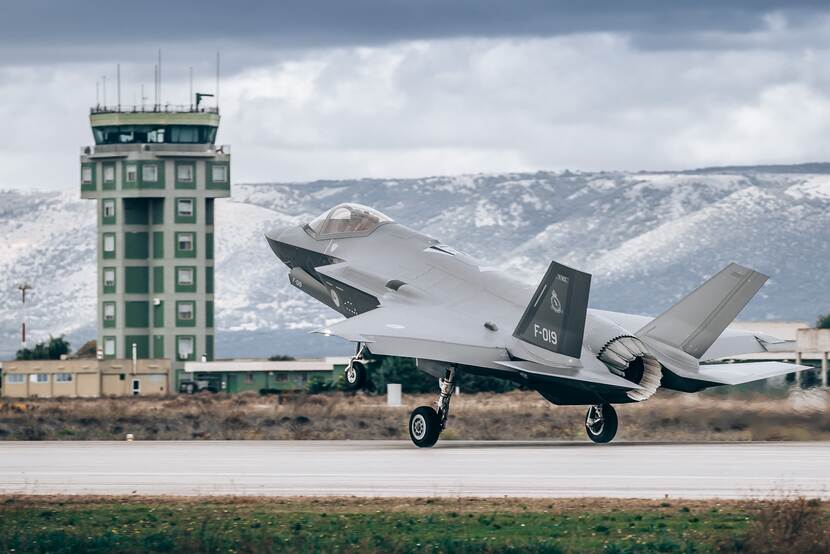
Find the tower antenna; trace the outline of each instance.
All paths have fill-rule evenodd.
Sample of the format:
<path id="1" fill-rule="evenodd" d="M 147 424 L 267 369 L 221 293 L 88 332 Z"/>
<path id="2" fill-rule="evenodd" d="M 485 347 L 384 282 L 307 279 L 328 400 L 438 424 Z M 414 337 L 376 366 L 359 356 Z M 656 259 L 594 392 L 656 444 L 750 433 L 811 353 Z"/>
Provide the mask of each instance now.
<path id="1" fill-rule="evenodd" d="M 121 110 L 121 85 L 120 66 L 120 62 L 117 66 L 117 106 L 119 113 Z"/>
<path id="2" fill-rule="evenodd" d="M 102 75 L 103 83 L 103 103 L 105 109 L 106 107 L 107 102 L 106 85 L 106 75 Z"/>
<path id="3" fill-rule="evenodd" d="M 99 108 L 100 106 L 100 81 L 96 79 L 96 107 Z"/>
<path id="4" fill-rule="evenodd" d="M 215 96 L 217 112 L 218 111 L 219 105 L 220 78 L 220 53 L 221 52 L 217 51 L 216 58 L 216 98 Z"/>
<path id="5" fill-rule="evenodd" d="M 158 107 L 158 66 L 156 63 L 154 66 L 154 104 L 153 111 L 157 111 Z"/>
<path id="6" fill-rule="evenodd" d="M 160 48 L 158 51 L 158 102 L 160 107 L 163 103 L 162 96 L 162 52 Z"/>
<path id="7" fill-rule="evenodd" d="M 190 85 L 188 101 L 190 106 L 190 110 L 193 111 L 193 66 L 190 66 L 189 71 L 189 77 Z"/>

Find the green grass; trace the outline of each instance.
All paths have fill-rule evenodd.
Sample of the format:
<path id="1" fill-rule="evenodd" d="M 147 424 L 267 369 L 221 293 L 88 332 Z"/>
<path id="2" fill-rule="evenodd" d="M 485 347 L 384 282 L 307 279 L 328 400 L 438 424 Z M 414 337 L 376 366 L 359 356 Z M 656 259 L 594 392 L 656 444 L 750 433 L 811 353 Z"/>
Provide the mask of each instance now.
<path id="1" fill-rule="evenodd" d="M 501 552 L 706 552 L 737 549 L 756 516 L 757 508 L 747 503 L 660 502 L 605 500 L 601 499 L 556 501 L 489 499 L 468 500 L 380 499 L 198 499 L 12 498 L 0 499 L 0 552 Z"/>

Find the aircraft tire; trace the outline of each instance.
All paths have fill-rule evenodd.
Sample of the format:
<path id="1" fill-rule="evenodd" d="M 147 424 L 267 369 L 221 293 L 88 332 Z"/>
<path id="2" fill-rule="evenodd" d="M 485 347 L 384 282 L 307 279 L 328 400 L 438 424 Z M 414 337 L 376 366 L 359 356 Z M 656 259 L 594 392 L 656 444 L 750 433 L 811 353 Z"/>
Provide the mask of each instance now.
<path id="1" fill-rule="evenodd" d="M 365 387 L 367 380 L 367 371 L 365 365 L 361 362 L 356 360 L 352 360 L 344 372 L 344 378 L 346 385 L 349 390 L 360 390 Z"/>
<path id="2" fill-rule="evenodd" d="M 591 406 L 586 415 L 585 428 L 588 436 L 594 443 L 609 443 L 614 437 L 618 429 L 618 419 L 616 411 L 611 404 L 600 404 L 602 405 Z"/>
<path id="3" fill-rule="evenodd" d="M 441 423 L 440 418 L 434 408 L 430 406 L 421 406 L 412 411 L 409 422 L 409 432 L 412 442 L 418 447 L 432 447 L 438 440 L 441 430 Z"/>

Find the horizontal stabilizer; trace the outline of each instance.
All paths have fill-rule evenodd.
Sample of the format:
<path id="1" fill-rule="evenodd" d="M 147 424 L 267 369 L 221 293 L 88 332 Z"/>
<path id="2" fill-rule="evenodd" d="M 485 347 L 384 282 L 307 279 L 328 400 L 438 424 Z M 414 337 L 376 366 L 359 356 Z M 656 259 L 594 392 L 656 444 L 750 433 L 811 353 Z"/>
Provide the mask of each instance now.
<path id="1" fill-rule="evenodd" d="M 748 268 L 732 263 L 708 280 L 637 332 L 636 336 L 649 338 L 679 349 L 696 358 L 700 359 L 766 281 L 766 276 Z"/>
<path id="2" fill-rule="evenodd" d="M 697 379 L 704 381 L 728 385 L 736 385 L 786 374 L 814 368 L 790 363 L 774 362 L 753 362 L 748 363 L 706 364 L 699 367 Z"/>
<path id="3" fill-rule="evenodd" d="M 549 351 L 574 358 L 580 358 L 588 303 L 591 275 L 565 266 L 554 261 L 550 265 L 542 281 L 534 294 L 513 334 L 518 339 Z"/>
<path id="4" fill-rule="evenodd" d="M 553 367 L 529 361 L 497 361 L 496 364 L 522 372 L 544 376 L 607 386 L 628 390 L 639 390 L 643 388 L 635 383 L 611 373 L 598 373 L 590 371 L 582 367 Z"/>

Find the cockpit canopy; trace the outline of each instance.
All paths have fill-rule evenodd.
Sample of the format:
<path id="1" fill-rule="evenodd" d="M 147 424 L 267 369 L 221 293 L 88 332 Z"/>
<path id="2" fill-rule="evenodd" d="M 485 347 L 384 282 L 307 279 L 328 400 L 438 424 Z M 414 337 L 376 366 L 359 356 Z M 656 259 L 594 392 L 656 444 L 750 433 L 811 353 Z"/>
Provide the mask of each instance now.
<path id="1" fill-rule="evenodd" d="M 336 206 L 316 218 L 306 226 L 307 232 L 317 239 L 342 237 L 365 236 L 370 234 L 381 225 L 392 222 L 391 218 L 372 208 L 357 203 L 345 203 Z"/>

